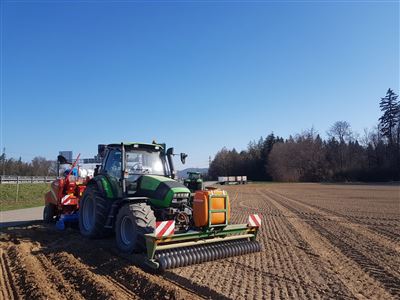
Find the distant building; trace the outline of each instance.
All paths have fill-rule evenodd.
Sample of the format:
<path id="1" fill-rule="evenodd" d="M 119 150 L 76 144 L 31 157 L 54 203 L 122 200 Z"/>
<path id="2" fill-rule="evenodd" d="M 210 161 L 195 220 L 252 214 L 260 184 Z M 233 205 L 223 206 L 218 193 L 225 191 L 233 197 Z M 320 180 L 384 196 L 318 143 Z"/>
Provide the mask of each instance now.
<path id="1" fill-rule="evenodd" d="M 85 164 L 96 164 L 101 163 L 101 159 L 96 156 L 93 158 L 84 158 L 79 161 L 81 161 Z"/>
<path id="2" fill-rule="evenodd" d="M 96 155 L 92 158 L 80 158 L 78 162 L 80 164 L 100 164 L 101 162 L 102 161 L 100 156 Z M 74 157 L 73 156 L 73 151 L 59 151 L 59 155 L 61 155 L 65 157 L 68 162 L 74 162 L 76 158 Z"/>
<path id="3" fill-rule="evenodd" d="M 71 151 L 59 151 L 59 155 L 61 155 L 66 158 L 67 161 L 70 162 L 73 160 L 73 152 Z"/>

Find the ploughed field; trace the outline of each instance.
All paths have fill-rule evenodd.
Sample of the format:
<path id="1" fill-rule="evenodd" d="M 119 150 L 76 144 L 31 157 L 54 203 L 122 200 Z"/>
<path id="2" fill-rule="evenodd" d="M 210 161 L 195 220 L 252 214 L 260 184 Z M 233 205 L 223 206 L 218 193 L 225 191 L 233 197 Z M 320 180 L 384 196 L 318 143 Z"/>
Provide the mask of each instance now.
<path id="1" fill-rule="evenodd" d="M 399 186 L 296 184 L 250 184 L 243 186 L 232 186 L 224 187 L 229 193 L 231 200 L 231 219 L 233 223 L 246 223 L 249 213 L 258 213 L 262 218 L 262 226 L 258 239 L 262 246 L 262 252 L 167 271 L 164 275 L 149 274 L 142 269 L 139 257 L 122 255 L 116 250 L 112 239 L 90 241 L 81 237 L 75 228 L 60 233 L 51 227 L 45 227 L 39 224 L 25 227 L 2 229 L 1 234 L 1 298 L 78 299 L 89 298 L 112 299 L 144 298 L 179 299 L 210 298 L 256 299 L 335 298 L 400 299 L 400 193 Z"/>

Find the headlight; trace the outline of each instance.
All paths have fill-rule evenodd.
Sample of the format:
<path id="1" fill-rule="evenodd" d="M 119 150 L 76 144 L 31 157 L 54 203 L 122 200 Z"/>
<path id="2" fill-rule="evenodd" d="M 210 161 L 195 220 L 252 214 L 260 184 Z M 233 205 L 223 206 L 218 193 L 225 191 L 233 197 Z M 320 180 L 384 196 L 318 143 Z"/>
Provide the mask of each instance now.
<path id="1" fill-rule="evenodd" d="M 174 196 L 174 198 L 187 198 L 189 197 L 189 193 L 175 193 Z"/>

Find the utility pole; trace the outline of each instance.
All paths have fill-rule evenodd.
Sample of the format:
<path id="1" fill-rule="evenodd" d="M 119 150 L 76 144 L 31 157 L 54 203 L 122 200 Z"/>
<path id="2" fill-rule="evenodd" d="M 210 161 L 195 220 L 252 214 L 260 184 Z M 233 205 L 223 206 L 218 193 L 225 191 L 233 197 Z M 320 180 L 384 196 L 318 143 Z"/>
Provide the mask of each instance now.
<path id="1" fill-rule="evenodd" d="M 7 148 L 3 147 L 3 151 L 2 158 L 3 162 L 2 163 L 2 174 L 4 177 L 5 173 L 5 165 L 6 155 L 5 153 L 6 149 Z"/>

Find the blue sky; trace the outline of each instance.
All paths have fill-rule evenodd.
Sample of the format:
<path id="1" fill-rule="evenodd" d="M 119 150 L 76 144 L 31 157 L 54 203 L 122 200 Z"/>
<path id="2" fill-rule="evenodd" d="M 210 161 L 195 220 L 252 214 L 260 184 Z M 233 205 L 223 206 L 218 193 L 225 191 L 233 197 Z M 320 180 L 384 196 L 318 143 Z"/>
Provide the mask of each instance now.
<path id="1" fill-rule="evenodd" d="M 323 135 L 336 120 L 347 120 L 359 134 L 366 127 L 374 126 L 380 114 L 378 103 L 389 87 L 399 93 L 399 2 L 395 1 L 297 1 L 224 1 L 220 2 L 138 1 L 101 2 L 85 1 L 2 1 L 1 71 L 2 75 L 1 147 L 6 147 L 7 155 L 28 160 L 37 155 L 54 158 L 60 150 L 72 150 L 88 158 L 96 153 L 98 143 L 129 141 L 163 142 L 189 154 L 187 166 L 207 167 L 208 157 L 223 147 L 245 149 L 249 141 L 273 132 L 285 137 L 313 126 Z"/>

